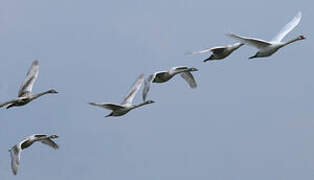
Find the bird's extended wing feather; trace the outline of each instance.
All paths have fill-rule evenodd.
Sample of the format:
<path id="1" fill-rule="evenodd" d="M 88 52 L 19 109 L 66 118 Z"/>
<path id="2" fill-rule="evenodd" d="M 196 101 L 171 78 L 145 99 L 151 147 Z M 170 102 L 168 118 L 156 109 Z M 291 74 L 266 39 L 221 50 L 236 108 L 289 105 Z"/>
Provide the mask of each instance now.
<path id="1" fill-rule="evenodd" d="M 204 53 L 209 52 L 213 49 L 211 48 L 207 48 L 202 50 L 196 51 L 190 51 L 185 53 L 185 55 L 191 55 L 200 54 Z"/>
<path id="2" fill-rule="evenodd" d="M 226 34 L 230 37 L 240 41 L 240 42 L 256 47 L 256 48 L 261 49 L 271 45 L 272 44 L 263 40 L 252 38 L 251 38 L 240 36 L 233 34 Z"/>
<path id="3" fill-rule="evenodd" d="M 13 174 L 16 175 L 19 167 L 20 161 L 20 151 L 18 147 L 17 146 L 16 144 L 10 151 L 11 159 L 11 166 Z"/>
<path id="4" fill-rule="evenodd" d="M 150 89 L 151 84 L 156 75 L 156 73 L 154 73 L 150 75 L 144 82 L 144 86 L 142 94 L 143 101 L 146 101 L 146 98 L 148 93 Z"/>
<path id="5" fill-rule="evenodd" d="M 112 111 L 123 108 L 123 106 L 118 105 L 114 104 L 102 103 L 97 103 L 91 102 L 88 104 L 95 106 L 101 107 L 109 110 L 114 110 Z"/>
<path id="6" fill-rule="evenodd" d="M 54 141 L 47 137 L 46 139 L 41 140 L 42 143 L 47 145 L 55 149 L 58 149 L 59 147 Z"/>
<path id="7" fill-rule="evenodd" d="M 138 92 L 144 81 L 144 75 L 142 74 L 140 75 L 139 76 L 135 82 L 132 86 L 129 92 L 125 98 L 123 100 L 121 104 L 122 105 L 131 105 L 134 98 L 137 92 Z"/>
<path id="8" fill-rule="evenodd" d="M 302 13 L 300 12 L 298 12 L 296 16 L 287 24 L 283 27 L 279 33 L 272 39 L 272 41 L 277 42 L 281 42 L 282 39 L 291 31 L 298 25 L 302 17 Z"/>
<path id="9" fill-rule="evenodd" d="M 32 89 L 35 82 L 38 76 L 39 70 L 39 64 L 38 60 L 35 60 L 32 64 L 27 74 L 25 79 L 22 84 L 18 93 L 18 97 L 20 97 L 27 93 L 33 92 L 32 91 Z"/>
<path id="10" fill-rule="evenodd" d="M 191 72 L 183 72 L 179 74 L 181 75 L 181 77 L 188 83 L 191 88 L 196 88 L 197 86 L 196 82 Z"/>
<path id="11" fill-rule="evenodd" d="M 13 100 L 5 102 L 1 104 L 0 103 L 0 108 L 15 102 L 16 100 L 17 99 L 13 99 Z"/>

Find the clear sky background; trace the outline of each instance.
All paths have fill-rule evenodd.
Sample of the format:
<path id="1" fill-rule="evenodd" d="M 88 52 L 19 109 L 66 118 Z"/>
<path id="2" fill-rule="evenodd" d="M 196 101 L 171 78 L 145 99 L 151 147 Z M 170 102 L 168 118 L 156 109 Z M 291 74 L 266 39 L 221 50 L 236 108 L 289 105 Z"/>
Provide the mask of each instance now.
<path id="1" fill-rule="evenodd" d="M 54 95 L 46 95 L 23 107 L 0 110 L 0 179 L 39 180 L 80 180 L 93 179 L 128 180 L 284 180 L 312 180 L 314 176 L 314 100 L 313 19 L 313 2 L 308 0 L 294 1 L 273 0 L 255 1 L 222 1 L 194 0 L 189 1 L 171 0 L 149 1 L 55 0 L 51 1 L 33 0 L 0 0 L 0 103 L 15 97 L 29 67 L 34 59 L 40 59 L 40 73 L 33 89 L 35 93 L 54 88 L 61 93 Z M 164 84 L 153 84 L 149 97 L 157 102 L 135 110 L 122 117 L 104 118 L 111 111 L 87 105 L 89 101 L 119 103 L 128 91 L 131 85 L 140 73 L 147 75 L 155 71 L 163 70 L 180 65 L 193 66 L 200 70 L 194 74 L 199 86 L 191 90 L 180 76 Z M 278 33 L 280 29 L 294 17 L 298 11 L 302 11 L 303 17 L 300 23 L 284 40 L 303 34 L 308 38 L 285 47 L 269 58 L 247 60 L 257 52 L 255 48 L 244 46 L 223 61 L 202 63 L 209 55 L 184 56 L 184 52 L 220 45 L 230 44 L 236 42 L 223 34 L 230 32 L 269 40 Z M 24 138 L 35 133 L 57 134 L 61 137 L 56 140 L 61 147 L 56 151 L 39 143 L 22 152 L 21 165 L 17 177 L 12 176 L 8 149 Z M 141 94 L 137 95 L 135 103 L 141 102 Z"/>

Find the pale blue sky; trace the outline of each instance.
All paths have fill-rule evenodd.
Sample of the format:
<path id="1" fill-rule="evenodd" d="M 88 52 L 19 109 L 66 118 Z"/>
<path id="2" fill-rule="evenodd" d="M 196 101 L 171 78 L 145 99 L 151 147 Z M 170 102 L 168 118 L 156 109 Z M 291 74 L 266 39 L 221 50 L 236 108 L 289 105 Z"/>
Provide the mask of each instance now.
<path id="1" fill-rule="evenodd" d="M 0 0 L 0 102 L 16 97 L 20 85 L 32 61 L 38 58 L 40 62 L 40 73 L 32 91 L 39 92 L 54 88 L 61 93 L 54 95 L 47 95 L 23 107 L 0 110 L 1 129 L 0 134 L 0 179 L 41 180 L 84 180 L 88 179 L 133 180 L 275 180 L 312 180 L 314 176 L 314 84 L 312 32 L 314 28 L 313 19 L 313 1 L 270 1 L 216 1 L 200 0 L 146 1 L 58 0 L 50 1 L 30 0 L 26 1 L 12 0 Z M 120 102 L 137 76 L 141 73 L 148 75 L 155 71 L 167 69 L 179 65 L 193 66 L 200 70 L 194 74 L 199 87 L 191 90 L 179 76 L 164 84 L 154 84 L 149 95 L 156 103 L 133 111 L 124 116 L 116 118 L 103 118 L 109 111 L 89 106 L 87 102 L 94 101 Z M 202 63 L 208 55 L 183 56 L 186 51 L 233 43 L 235 42 L 223 34 L 230 32 L 269 40 L 301 10 L 304 15 L 299 25 L 284 40 L 303 34 L 308 38 L 285 47 L 271 57 L 252 61 L 246 58 L 255 54 L 256 49 L 244 46 L 223 61 Z M 38 143 L 23 152 L 18 176 L 13 177 L 10 167 L 10 158 L 8 149 L 25 137 L 34 133 L 59 134 L 60 149 L 55 151 Z M 142 102 L 139 94 L 134 102 Z"/>

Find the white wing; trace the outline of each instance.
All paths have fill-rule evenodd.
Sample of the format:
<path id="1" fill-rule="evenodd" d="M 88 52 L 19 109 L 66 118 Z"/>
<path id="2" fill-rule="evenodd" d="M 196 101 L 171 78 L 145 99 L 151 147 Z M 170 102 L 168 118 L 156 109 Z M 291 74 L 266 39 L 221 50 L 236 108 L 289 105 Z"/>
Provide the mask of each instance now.
<path id="1" fill-rule="evenodd" d="M 209 52 L 213 49 L 211 48 L 207 48 L 205 49 L 197 51 L 187 52 L 186 51 L 185 55 L 191 55 L 200 54 L 204 53 Z"/>
<path id="2" fill-rule="evenodd" d="M 272 44 L 263 40 L 252 38 L 251 38 L 240 36 L 233 34 L 226 34 L 230 37 L 240 41 L 241 42 L 255 47 L 259 49 L 263 49 L 264 48 L 271 45 Z"/>
<path id="3" fill-rule="evenodd" d="M 277 42 L 281 42 L 282 39 L 292 30 L 298 25 L 302 17 L 302 13 L 300 12 L 298 12 L 296 16 L 287 24 L 284 26 L 278 34 L 278 35 L 273 38 L 272 41 Z"/>
<path id="4" fill-rule="evenodd" d="M 39 70 L 39 64 L 38 60 L 35 60 L 32 64 L 27 74 L 25 79 L 22 84 L 18 93 L 18 97 L 20 97 L 24 95 L 25 93 L 29 93 L 33 91 L 32 90 L 34 83 L 36 80 L 38 76 Z"/>
<path id="5" fill-rule="evenodd" d="M 215 46 L 217 47 L 207 48 L 202 50 L 191 52 L 186 52 L 185 55 L 189 55 L 200 54 L 208 52 L 219 53 L 223 52 L 226 48 L 226 46 Z"/>
<path id="6" fill-rule="evenodd" d="M 131 105 L 134 98 L 137 92 L 138 92 L 144 81 L 144 76 L 142 73 L 137 79 L 133 85 L 132 86 L 128 94 L 124 99 L 121 104 L 122 105 Z"/>
<path id="7" fill-rule="evenodd" d="M 18 145 L 16 145 L 10 150 L 11 160 L 11 166 L 13 174 L 16 175 L 19 167 L 20 161 L 20 152 L 21 152 L 19 148 L 18 149 Z"/>
<path id="8" fill-rule="evenodd" d="M 191 88 L 196 88 L 197 86 L 196 82 L 191 72 L 183 72 L 179 74 L 181 75 L 181 77 L 188 83 Z"/>
<path id="9" fill-rule="evenodd" d="M 152 74 L 144 81 L 144 86 L 142 94 L 143 101 L 146 101 L 146 98 L 148 93 L 150 89 L 151 84 L 156 75 L 156 73 Z"/>

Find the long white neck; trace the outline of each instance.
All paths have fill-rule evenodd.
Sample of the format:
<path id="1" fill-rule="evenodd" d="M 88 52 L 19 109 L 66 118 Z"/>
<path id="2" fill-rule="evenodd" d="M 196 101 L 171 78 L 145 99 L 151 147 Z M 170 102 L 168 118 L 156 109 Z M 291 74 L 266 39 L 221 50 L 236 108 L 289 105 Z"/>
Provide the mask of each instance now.
<path id="1" fill-rule="evenodd" d="M 184 72 L 190 71 L 190 69 L 178 69 L 174 71 L 173 72 L 172 74 L 174 75 Z"/>
<path id="2" fill-rule="evenodd" d="M 32 95 L 31 99 L 33 100 L 37 98 L 46 94 L 48 94 L 52 92 L 49 90 L 41 93 L 35 94 Z"/>
<path id="3" fill-rule="evenodd" d="M 302 40 L 298 37 L 293 39 L 292 39 L 282 44 L 285 46 L 294 42 L 295 42 L 299 40 Z"/>
<path id="4" fill-rule="evenodd" d="M 233 50 L 231 51 L 233 51 L 239 48 L 245 44 L 241 43 L 236 43 L 236 45 L 235 43 L 231 49 Z"/>
<path id="5" fill-rule="evenodd" d="M 150 104 L 148 101 L 145 101 L 145 102 L 135 105 L 134 104 L 132 109 L 134 109 L 145 105 Z"/>

